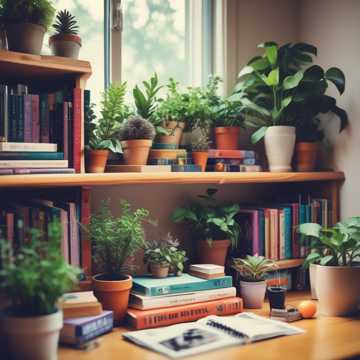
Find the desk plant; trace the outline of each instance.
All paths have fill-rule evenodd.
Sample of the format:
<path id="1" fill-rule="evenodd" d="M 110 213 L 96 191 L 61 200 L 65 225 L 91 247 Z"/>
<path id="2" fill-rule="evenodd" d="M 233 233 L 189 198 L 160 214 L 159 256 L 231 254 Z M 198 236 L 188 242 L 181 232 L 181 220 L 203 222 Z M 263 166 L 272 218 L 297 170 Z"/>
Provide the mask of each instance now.
<path id="1" fill-rule="evenodd" d="M 267 259 L 262 256 L 252 256 L 248 255 L 245 259 L 239 258 L 233 258 L 233 268 L 240 274 L 240 292 L 244 302 L 244 306 L 248 308 L 262 308 L 266 290 L 266 284 L 265 277 L 267 273 L 274 271 L 277 267 L 274 261 Z"/>
<path id="2" fill-rule="evenodd" d="M 49 38 L 49 45 L 52 51 L 53 55 L 67 57 L 71 58 L 78 59 L 80 49 L 82 44 L 80 36 L 78 35 L 79 29 L 76 18 L 67 10 L 63 10 L 59 11 L 56 17 L 56 23 L 52 26 L 55 31 L 54 35 Z"/>
<path id="3" fill-rule="evenodd" d="M 57 358 L 57 348 L 60 330 L 63 325 L 62 312 L 57 309 L 57 301 L 64 293 L 71 290 L 77 281 L 79 270 L 66 263 L 60 251 L 61 226 L 58 221 L 48 224 L 48 237 L 46 241 L 40 240 L 40 233 L 36 230 L 31 230 L 31 241 L 25 243 L 17 253 L 13 253 L 12 248 L 8 242 L 2 241 L 0 245 L 0 291 L 10 300 L 10 306 L 7 310 L 2 321 L 2 328 L 7 337 L 11 353 L 14 359 L 27 359 L 48 360 Z"/>
<path id="4" fill-rule="evenodd" d="M 38 55 L 40 54 L 42 47 L 44 35 L 52 23 L 55 13 L 55 9 L 51 0 L 39 0 L 35 1 L 23 0 L 0 0 L 0 22 L 4 24 L 8 43 L 8 50 Z"/>
<path id="5" fill-rule="evenodd" d="M 239 226 L 235 219 L 235 217 L 239 211 L 239 205 L 235 204 L 220 204 L 216 201 L 215 196 L 217 189 L 208 189 L 205 195 L 198 195 L 199 201 L 191 203 L 188 207 L 176 209 L 172 215 L 173 222 L 184 222 L 189 223 L 192 227 L 198 240 L 198 254 L 200 263 L 209 263 L 213 264 L 224 265 L 229 246 L 236 247 L 239 234 Z"/>
<path id="6" fill-rule="evenodd" d="M 120 204 L 121 215 L 117 217 L 112 214 L 110 209 L 108 203 L 104 202 L 97 214 L 91 216 L 90 223 L 86 228 L 89 232 L 90 238 L 93 244 L 93 260 L 99 273 L 93 277 L 94 290 L 95 294 L 105 309 L 114 311 L 114 318 L 117 323 L 121 322 L 127 310 L 130 291 L 132 284 L 132 280 L 130 275 L 125 275 L 125 273 L 130 267 L 128 263 L 129 258 L 134 255 L 137 250 L 144 248 L 145 244 L 144 240 L 145 236 L 143 225 L 146 223 L 153 223 L 150 219 L 150 214 L 148 210 L 141 208 L 132 211 L 128 202 L 122 201 Z"/>
<path id="7" fill-rule="evenodd" d="M 335 316 L 339 316 L 349 314 L 356 311 L 360 301 L 360 266 L 359 262 L 360 250 L 360 217 L 352 217 L 336 224 L 335 226 L 327 228 L 315 223 L 308 223 L 300 225 L 298 229 L 299 233 L 309 241 L 308 244 L 311 250 L 304 263 L 306 267 L 311 264 L 315 264 L 316 283 L 315 285 L 319 303 L 320 312 L 326 315 Z"/>

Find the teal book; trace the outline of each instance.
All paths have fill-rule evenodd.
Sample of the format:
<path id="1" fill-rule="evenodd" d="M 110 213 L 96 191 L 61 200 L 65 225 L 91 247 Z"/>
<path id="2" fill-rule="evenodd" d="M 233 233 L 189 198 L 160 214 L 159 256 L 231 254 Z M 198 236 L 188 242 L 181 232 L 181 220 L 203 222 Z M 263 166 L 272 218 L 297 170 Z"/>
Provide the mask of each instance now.
<path id="1" fill-rule="evenodd" d="M 134 277 L 133 280 L 133 291 L 139 294 L 147 296 L 158 296 L 168 294 L 184 293 L 189 292 L 208 290 L 219 288 L 226 288 L 232 286 L 232 276 L 226 276 L 207 280 L 192 276 L 188 274 L 183 274 L 180 276 L 172 276 L 162 279 L 156 279 L 150 276 Z"/>
<path id="2" fill-rule="evenodd" d="M 290 207 L 284 207 L 285 228 L 285 258 L 287 259 L 291 259 L 292 257 L 292 212 Z"/>
<path id="3" fill-rule="evenodd" d="M 64 160 L 64 156 L 63 152 L 0 152 L 0 160 Z"/>

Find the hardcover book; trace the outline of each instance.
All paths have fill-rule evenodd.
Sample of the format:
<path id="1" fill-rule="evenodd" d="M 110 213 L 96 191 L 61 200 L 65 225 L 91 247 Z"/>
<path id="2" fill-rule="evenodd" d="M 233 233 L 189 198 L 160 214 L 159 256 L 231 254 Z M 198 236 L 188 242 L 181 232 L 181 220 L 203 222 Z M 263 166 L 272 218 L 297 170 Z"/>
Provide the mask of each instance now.
<path id="1" fill-rule="evenodd" d="M 8 142 L 0 142 L 0 152 L 52 152 L 56 152 L 57 150 L 57 144 L 53 143 L 28 143 Z"/>
<path id="2" fill-rule="evenodd" d="M 68 166 L 68 161 L 66 160 L 0 160 L 0 168 L 14 168 L 12 169 L 19 168 L 67 168 Z"/>
<path id="3" fill-rule="evenodd" d="M 0 152 L 0 160 L 64 160 L 64 154 L 61 152 L 29 152 L 31 151 L 26 152 L 4 151 L 5 152 Z"/>

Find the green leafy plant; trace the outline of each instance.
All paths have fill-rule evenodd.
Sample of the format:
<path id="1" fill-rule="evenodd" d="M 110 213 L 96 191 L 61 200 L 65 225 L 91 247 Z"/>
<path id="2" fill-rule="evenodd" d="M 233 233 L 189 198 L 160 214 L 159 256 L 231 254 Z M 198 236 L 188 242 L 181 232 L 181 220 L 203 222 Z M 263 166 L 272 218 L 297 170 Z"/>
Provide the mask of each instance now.
<path id="1" fill-rule="evenodd" d="M 302 236 L 303 239 L 309 240 L 308 245 L 310 247 L 311 251 L 305 260 L 304 265 L 306 267 L 313 263 L 328 266 L 354 266 L 358 257 L 360 256 L 360 217 L 352 217 L 338 223 L 333 227 L 327 228 L 315 223 L 308 223 L 299 225 L 298 231 Z"/>
<path id="2" fill-rule="evenodd" d="M 12 248 L 8 242 L 0 241 L 0 256 L 1 261 L 0 274 L 0 289 L 11 302 L 10 309 L 14 316 L 34 316 L 47 315 L 57 311 L 56 304 L 60 297 L 66 292 L 71 290 L 77 282 L 78 277 L 80 270 L 67 264 L 60 251 L 61 233 L 61 225 L 58 221 L 54 221 L 48 225 L 48 237 L 46 241 L 40 239 L 42 234 L 37 230 L 34 229 L 30 230 L 30 241 L 23 245 L 17 253 L 13 253 Z"/>
<path id="3" fill-rule="evenodd" d="M 145 234 L 143 226 L 146 223 L 155 224 L 150 218 L 150 214 L 148 210 L 141 208 L 132 211 L 129 203 L 124 200 L 120 202 L 121 215 L 118 217 L 113 216 L 107 202 L 103 202 L 99 212 L 92 216 L 89 225 L 84 227 L 89 233 L 90 238 L 93 243 L 93 259 L 99 272 L 104 272 L 110 279 L 117 279 L 125 271 L 130 267 L 126 265 L 127 260 L 138 250 L 145 246 Z"/>
<path id="4" fill-rule="evenodd" d="M 155 130 L 153 125 L 148 121 L 139 116 L 133 116 L 124 122 L 119 132 L 119 137 L 120 141 L 129 140 L 142 139 L 146 139 L 153 140 L 155 136 Z"/>
<path id="5" fill-rule="evenodd" d="M 55 13 L 55 9 L 51 0 L 0 0 L 0 22 L 5 23 L 30 23 L 40 25 L 44 27 L 47 32 L 53 20 Z"/>
<path id="6" fill-rule="evenodd" d="M 215 196 L 217 189 L 208 189 L 205 195 L 198 195 L 202 202 L 194 202 L 185 208 L 179 208 L 174 211 L 172 215 L 172 220 L 175 222 L 187 222 L 191 224 L 195 231 L 197 237 L 201 240 L 207 240 L 210 246 L 214 240 L 226 239 L 230 239 L 234 248 L 237 244 L 240 228 L 235 218 L 240 209 L 239 205 L 235 204 L 220 204 L 216 201 Z"/>
<path id="7" fill-rule="evenodd" d="M 74 16 L 67 10 L 60 10 L 56 16 L 56 22 L 52 27 L 54 28 L 56 36 L 57 35 L 78 35 L 79 28 L 76 20 Z"/>
<path id="8" fill-rule="evenodd" d="M 239 273 L 242 280 L 250 282 L 257 282 L 265 280 L 265 275 L 269 272 L 276 270 L 277 266 L 275 262 L 266 258 L 262 256 L 252 256 L 248 255 L 245 259 L 239 258 L 234 258 L 232 267 Z"/>

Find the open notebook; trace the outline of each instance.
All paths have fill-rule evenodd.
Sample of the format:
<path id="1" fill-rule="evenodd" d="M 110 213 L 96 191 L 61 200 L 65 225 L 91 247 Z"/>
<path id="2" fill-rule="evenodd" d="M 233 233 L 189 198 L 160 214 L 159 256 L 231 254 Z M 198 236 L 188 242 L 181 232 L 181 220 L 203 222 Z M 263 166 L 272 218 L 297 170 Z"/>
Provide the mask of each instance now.
<path id="1" fill-rule="evenodd" d="M 194 322 L 175 325 L 158 329 L 145 330 L 123 333 L 123 337 L 139 345 L 166 355 L 172 358 L 176 358 L 194 355 L 199 353 L 217 349 L 227 346 L 242 345 L 253 342 L 280 336 L 300 334 L 304 332 L 304 330 L 285 323 L 261 317 L 251 313 L 242 313 L 237 315 L 225 317 L 209 316 Z"/>

